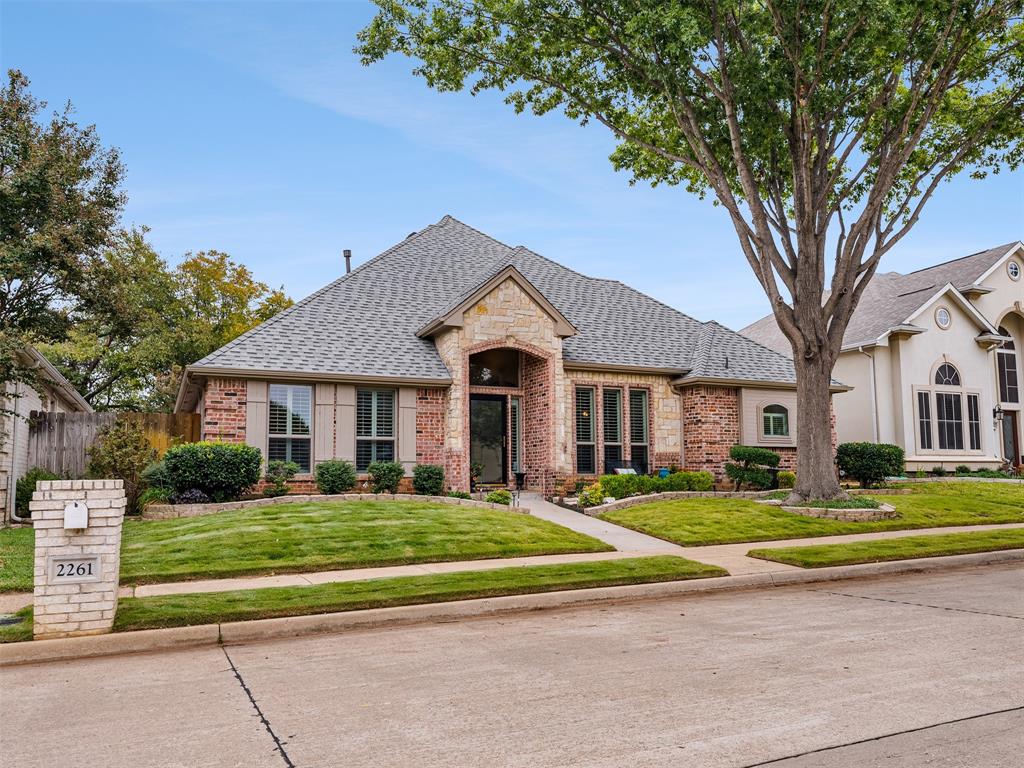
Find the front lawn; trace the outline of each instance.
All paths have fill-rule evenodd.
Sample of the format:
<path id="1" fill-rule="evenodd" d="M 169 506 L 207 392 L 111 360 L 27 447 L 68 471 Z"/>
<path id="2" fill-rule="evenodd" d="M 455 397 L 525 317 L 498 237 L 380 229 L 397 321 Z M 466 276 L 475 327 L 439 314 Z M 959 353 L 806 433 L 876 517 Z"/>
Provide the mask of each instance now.
<path id="1" fill-rule="evenodd" d="M 701 498 L 659 501 L 601 514 L 602 519 L 686 546 L 789 539 L 866 532 L 984 524 L 1024 522 L 1024 484 L 948 483 L 911 484 L 912 494 L 887 496 L 885 501 L 895 507 L 900 516 L 896 519 L 866 522 L 847 522 L 809 517 L 787 512 L 777 507 L 742 499 L 722 498 Z"/>
<path id="2" fill-rule="evenodd" d="M 611 547 L 598 540 L 535 517 L 508 511 L 413 501 L 354 501 L 297 503 L 219 513 L 207 516 L 153 521 L 126 521 L 122 544 L 121 583 L 138 584 L 406 564 L 569 553 L 610 551 Z M 0 539 L 0 556 L 4 558 L 3 588 L 7 591 L 32 590 L 32 532 L 28 530 L 1 530 Z"/>
<path id="3" fill-rule="evenodd" d="M 748 552 L 748 556 L 807 568 L 813 568 L 984 552 L 1024 548 L 1024 529 L 1009 529 L 951 534 L 942 534 L 905 537 L 848 543 L 795 547 L 755 549 Z"/>
<path id="4" fill-rule="evenodd" d="M 704 578 L 729 575 L 725 569 L 672 556 L 646 557 L 552 565 L 531 566 L 332 583 L 306 587 L 287 587 L 214 593 L 199 593 L 120 600 L 114 631 L 122 631 L 290 616 L 553 591 Z"/>

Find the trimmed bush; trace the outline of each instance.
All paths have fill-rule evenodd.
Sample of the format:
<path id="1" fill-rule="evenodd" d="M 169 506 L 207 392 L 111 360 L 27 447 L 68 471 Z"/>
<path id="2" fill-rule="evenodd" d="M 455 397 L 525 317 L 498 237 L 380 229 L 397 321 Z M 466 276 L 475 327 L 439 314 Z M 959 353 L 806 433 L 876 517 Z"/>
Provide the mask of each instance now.
<path id="1" fill-rule="evenodd" d="M 710 472 L 700 471 L 679 471 L 669 475 L 662 481 L 664 491 L 708 491 L 713 489 L 714 479 Z"/>
<path id="2" fill-rule="evenodd" d="M 714 478 L 709 472 L 678 471 L 664 478 L 635 474 L 607 475 L 600 477 L 600 484 L 605 496 L 620 499 L 632 496 L 672 491 L 708 491 L 713 488 Z"/>
<path id="3" fill-rule="evenodd" d="M 958 465 L 955 470 L 957 475 L 967 475 L 971 474 L 971 470 L 969 466 L 965 465 Z"/>
<path id="4" fill-rule="evenodd" d="M 123 481 L 128 513 L 137 513 L 139 496 L 143 485 L 142 473 L 156 458 L 156 451 L 150 444 L 143 428 L 139 423 L 123 418 L 100 430 L 96 440 L 88 450 L 89 457 L 87 477 L 102 479 L 119 479 Z"/>
<path id="5" fill-rule="evenodd" d="M 465 491 L 448 491 L 447 496 L 452 498 L 467 499 L 472 499 L 471 494 Z"/>
<path id="6" fill-rule="evenodd" d="M 397 494 L 399 483 L 404 475 L 404 466 L 398 462 L 385 462 L 377 461 L 370 464 L 367 469 L 372 493 L 386 493 Z"/>
<path id="7" fill-rule="evenodd" d="M 778 484 L 780 488 L 786 489 L 790 489 L 794 487 L 796 482 L 796 476 L 794 472 L 788 471 L 780 471 L 777 476 Z"/>
<path id="8" fill-rule="evenodd" d="M 413 487 L 416 494 L 430 496 L 441 496 L 444 489 L 444 469 L 440 465 L 415 465 L 413 472 Z"/>
<path id="9" fill-rule="evenodd" d="M 354 488 L 357 482 L 357 475 L 354 465 L 348 461 L 337 459 L 333 459 L 319 463 L 315 470 L 315 481 L 320 493 L 330 495 L 343 493 Z"/>
<path id="10" fill-rule="evenodd" d="M 26 517 L 30 515 L 29 505 L 38 481 L 55 480 L 61 479 L 58 475 L 38 466 L 29 469 L 23 477 L 17 480 L 15 502 L 17 515 Z"/>
<path id="11" fill-rule="evenodd" d="M 578 504 L 580 508 L 588 508 L 600 505 L 604 502 L 605 495 L 600 483 L 595 483 L 584 488 L 578 495 Z"/>
<path id="12" fill-rule="evenodd" d="M 512 501 L 512 495 L 510 491 L 503 489 L 499 489 L 490 492 L 485 498 L 486 502 L 494 504 L 510 505 Z"/>
<path id="13" fill-rule="evenodd" d="M 273 460 L 268 462 L 265 480 L 269 483 L 262 492 L 265 497 L 278 497 L 288 494 L 288 483 L 300 470 L 298 464 L 289 461 Z"/>
<path id="14" fill-rule="evenodd" d="M 837 449 L 836 462 L 843 475 L 856 479 L 862 488 L 868 488 L 885 480 L 886 477 L 902 475 L 904 468 L 904 450 L 898 446 L 890 444 L 879 444 L 867 442 L 853 442 L 840 444 Z"/>
<path id="15" fill-rule="evenodd" d="M 947 475 L 947 471 L 944 467 L 940 466 L 933 466 L 931 472 L 934 476 L 939 477 L 944 477 Z"/>
<path id="16" fill-rule="evenodd" d="M 730 450 L 729 455 L 733 461 L 725 465 L 726 475 L 735 482 L 735 491 L 740 490 L 741 486 L 746 485 L 761 489 L 769 488 L 772 483 L 772 476 L 768 469 L 777 467 L 780 461 L 780 455 L 769 449 L 752 446 L 735 445 Z"/>
<path id="17" fill-rule="evenodd" d="M 193 489 L 200 491 L 214 502 L 233 501 L 259 481 L 262 461 L 258 448 L 247 445 L 217 442 L 198 442 L 171 447 L 163 457 L 171 483 L 178 496 Z"/>

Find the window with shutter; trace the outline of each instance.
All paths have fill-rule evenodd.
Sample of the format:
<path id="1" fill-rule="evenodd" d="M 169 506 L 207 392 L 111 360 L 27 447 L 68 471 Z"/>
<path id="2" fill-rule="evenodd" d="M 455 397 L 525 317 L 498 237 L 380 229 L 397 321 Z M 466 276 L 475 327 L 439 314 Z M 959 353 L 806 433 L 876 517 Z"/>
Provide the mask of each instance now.
<path id="1" fill-rule="evenodd" d="M 365 472 L 370 464 L 376 461 L 395 461 L 395 390 L 380 390 L 358 389 L 356 400 L 356 470 Z"/>
<path id="2" fill-rule="evenodd" d="M 578 474 L 596 474 L 595 420 L 594 415 L 594 398 L 595 394 L 592 388 L 581 387 L 576 389 L 575 396 L 576 436 L 576 470 Z"/>
<path id="3" fill-rule="evenodd" d="M 620 467 L 623 458 L 622 433 L 622 390 L 617 388 L 604 388 L 602 392 L 603 410 L 602 426 L 604 446 L 604 474 L 610 474 Z"/>
<path id="4" fill-rule="evenodd" d="M 312 387 L 307 385 L 271 384 L 268 391 L 269 398 L 268 409 L 268 460 L 291 461 L 298 465 L 301 472 L 308 473 L 311 469 L 312 397 Z"/>
<path id="5" fill-rule="evenodd" d="M 648 392 L 644 389 L 630 389 L 629 394 L 629 422 L 631 465 L 638 474 L 646 474 L 649 470 L 649 409 Z"/>

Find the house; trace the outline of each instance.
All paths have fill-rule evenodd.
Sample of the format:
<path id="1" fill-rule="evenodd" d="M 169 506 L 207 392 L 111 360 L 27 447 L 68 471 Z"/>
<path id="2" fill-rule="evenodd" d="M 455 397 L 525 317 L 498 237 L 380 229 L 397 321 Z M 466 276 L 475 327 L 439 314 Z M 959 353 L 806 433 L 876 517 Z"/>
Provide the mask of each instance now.
<path id="1" fill-rule="evenodd" d="M 8 384 L 5 388 L 5 394 L 0 421 L 0 507 L 6 519 L 10 520 L 14 511 L 16 481 L 30 468 L 28 416 L 34 411 L 71 412 L 92 412 L 93 408 L 43 355 L 33 348 L 25 347 L 20 354 L 24 365 L 38 371 L 37 389 L 21 383 Z"/>
<path id="2" fill-rule="evenodd" d="M 975 468 L 996 468 L 1006 459 L 1018 465 L 1022 462 L 1021 357 L 1024 342 L 1024 245 L 1016 241 L 907 274 L 892 272 L 878 274 L 866 288 L 845 335 L 834 375 L 855 388 L 833 399 L 839 441 L 869 441 L 899 444 L 906 452 L 908 469 L 954 468 L 960 464 Z M 771 315 L 740 331 L 746 336 L 789 356 L 791 348 Z"/>
<path id="3" fill-rule="evenodd" d="M 740 442 L 777 448 L 786 466 L 794 465 L 796 418 L 795 378 L 792 361 L 714 322 L 700 322 L 617 281 L 587 277 L 524 248 L 507 246 L 447 215 L 187 368 L 176 409 L 202 413 L 203 438 L 251 443 L 269 459 L 288 459 L 300 465 L 306 479 L 317 462 L 334 457 L 351 460 L 362 473 L 373 460 L 400 460 L 409 474 L 416 463 L 442 464 L 452 489 L 468 489 L 471 464 L 481 465 L 480 482 L 507 485 L 521 472 L 528 487 L 548 491 L 630 464 L 642 471 L 675 466 L 721 473 L 730 447 Z"/>

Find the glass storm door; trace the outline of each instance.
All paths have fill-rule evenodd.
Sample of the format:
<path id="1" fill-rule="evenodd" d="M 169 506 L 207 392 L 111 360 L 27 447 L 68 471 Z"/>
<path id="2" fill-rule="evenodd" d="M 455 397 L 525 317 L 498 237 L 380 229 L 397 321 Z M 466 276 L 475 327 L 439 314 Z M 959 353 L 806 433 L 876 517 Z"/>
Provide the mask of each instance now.
<path id="1" fill-rule="evenodd" d="M 1002 429 L 1003 449 L 1003 456 L 1013 464 L 1018 465 L 1022 463 L 1022 459 L 1017 428 L 1017 418 L 1015 412 L 1004 412 L 1003 417 Z"/>
<path id="2" fill-rule="evenodd" d="M 502 395 L 472 395 L 470 399 L 470 460 L 472 464 L 478 464 L 482 469 L 478 482 L 482 484 L 507 484 L 506 470 L 506 450 L 507 446 L 506 433 L 506 397 Z"/>

